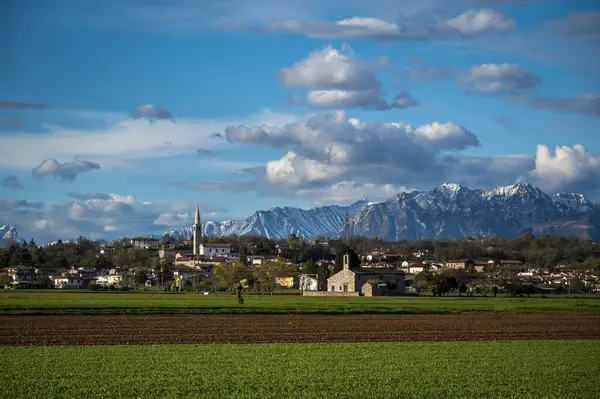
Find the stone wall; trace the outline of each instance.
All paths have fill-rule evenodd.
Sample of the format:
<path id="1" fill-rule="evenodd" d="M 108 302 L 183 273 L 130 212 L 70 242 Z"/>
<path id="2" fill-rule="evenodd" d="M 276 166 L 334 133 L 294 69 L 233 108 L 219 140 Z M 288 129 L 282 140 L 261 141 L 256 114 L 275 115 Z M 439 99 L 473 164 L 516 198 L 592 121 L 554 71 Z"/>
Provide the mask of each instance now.
<path id="1" fill-rule="evenodd" d="M 340 297 L 349 296 L 359 296 L 359 292 L 342 292 L 320 291 L 304 291 L 302 296 L 317 296 L 321 297 L 332 296 L 342 296 Z"/>
<path id="2" fill-rule="evenodd" d="M 355 274 L 350 270 L 346 269 L 342 269 L 341 271 L 335 274 L 327 279 L 327 290 L 332 292 L 332 285 L 335 286 L 335 292 L 342 291 L 344 283 L 348 285 L 348 291 L 358 291 L 355 286 Z"/>

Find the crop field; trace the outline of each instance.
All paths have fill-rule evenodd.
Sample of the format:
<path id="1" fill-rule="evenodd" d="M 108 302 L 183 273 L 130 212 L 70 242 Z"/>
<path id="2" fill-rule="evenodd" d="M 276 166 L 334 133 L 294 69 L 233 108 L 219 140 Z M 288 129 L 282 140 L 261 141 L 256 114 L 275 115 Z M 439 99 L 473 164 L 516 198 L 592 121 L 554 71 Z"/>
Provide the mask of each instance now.
<path id="1" fill-rule="evenodd" d="M 247 295 L 245 304 L 239 306 L 232 295 L 222 294 L 206 296 L 200 293 L 134 292 L 38 291 L 1 291 L 0 297 L 0 398 L 111 397 L 309 398 L 316 397 L 339 398 L 446 398 L 475 397 L 498 398 L 519 397 L 596 398 L 600 369 L 600 297 L 505 298 L 457 297 L 305 297 L 294 295 Z"/>
<path id="2" fill-rule="evenodd" d="M 131 344 L 262 343 L 413 341 L 494 340 L 571 339 L 600 339 L 600 315 L 576 315 L 481 313 L 463 313 L 438 315 L 351 314 L 309 315 L 261 315 L 257 314 L 235 315 L 200 314 L 172 315 L 116 315 L 2 316 L 0 326 L 0 345 L 6 346 Z"/>
<path id="3" fill-rule="evenodd" d="M 599 341 L 585 340 L 557 341 L 440 342 L 234 345 L 148 345 L 60 347 L 0 347 L 0 374 L 0 398 L 21 398 L 83 397 L 90 398 L 152 397 L 259 398 L 309 398 L 316 397 L 339 398 L 449 398 L 474 397 L 497 398 L 597 398 L 600 350 Z"/>
<path id="4" fill-rule="evenodd" d="M 201 293 L 135 292 L 91 292 L 30 291 L 0 291 L 0 315 L 37 314 L 41 315 L 66 314 L 111 314 L 134 313 L 140 314 L 165 313 L 267 313 L 278 314 L 301 313 L 383 313 L 412 314 L 478 312 L 574 313 L 583 314 L 600 314 L 600 296 L 576 297 L 553 296 L 545 298 L 467 297 L 307 297 L 296 295 L 246 295 L 244 305 L 238 305 L 233 296 L 227 294 L 205 295 Z"/>

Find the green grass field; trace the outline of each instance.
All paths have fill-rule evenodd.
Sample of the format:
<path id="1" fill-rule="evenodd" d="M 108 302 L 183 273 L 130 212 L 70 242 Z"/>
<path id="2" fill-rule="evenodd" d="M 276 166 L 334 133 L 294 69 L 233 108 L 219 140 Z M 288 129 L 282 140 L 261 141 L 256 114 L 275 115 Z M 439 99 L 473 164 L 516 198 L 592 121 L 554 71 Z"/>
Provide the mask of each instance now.
<path id="1" fill-rule="evenodd" d="M 19 314 L 107 314 L 130 313 L 407 313 L 450 313 L 476 311 L 565 313 L 600 314 L 600 296 L 578 298 L 559 296 L 545 298 L 437 297 L 308 297 L 284 295 L 265 296 L 251 295 L 245 296 L 245 305 L 238 305 L 234 296 L 226 294 L 206 296 L 201 293 L 134 292 L 44 291 L 22 291 L 0 291 L 0 315 Z"/>
<path id="2" fill-rule="evenodd" d="M 0 398 L 103 397 L 120 397 L 285 398 L 448 398 L 471 397 L 500 398 L 597 398 L 600 369 L 600 341 L 531 341 L 326 344 L 203 345 L 113 346 L 71 347 L 0 347 Z"/>

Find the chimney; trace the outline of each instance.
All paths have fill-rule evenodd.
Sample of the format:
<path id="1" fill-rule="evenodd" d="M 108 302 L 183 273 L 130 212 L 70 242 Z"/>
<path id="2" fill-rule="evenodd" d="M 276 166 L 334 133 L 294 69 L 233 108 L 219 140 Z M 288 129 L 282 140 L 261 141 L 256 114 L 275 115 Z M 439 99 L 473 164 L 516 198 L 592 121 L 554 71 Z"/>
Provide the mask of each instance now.
<path id="1" fill-rule="evenodd" d="M 343 269 L 346 270 L 350 269 L 350 255 L 347 253 L 343 255 Z"/>

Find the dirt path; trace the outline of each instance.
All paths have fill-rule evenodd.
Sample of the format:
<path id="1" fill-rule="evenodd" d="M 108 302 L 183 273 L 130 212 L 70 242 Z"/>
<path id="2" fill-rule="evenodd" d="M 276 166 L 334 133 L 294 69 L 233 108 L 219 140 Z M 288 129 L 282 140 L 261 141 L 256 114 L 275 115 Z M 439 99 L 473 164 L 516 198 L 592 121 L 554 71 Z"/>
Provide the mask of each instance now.
<path id="1" fill-rule="evenodd" d="M 241 343 L 403 341 L 489 340 L 564 339 L 600 339 L 600 315 L 514 314 L 488 313 L 466 313 L 453 315 L 165 315 L 129 316 L 125 315 L 101 316 L 0 316 L 0 345 L 67 345 L 187 343 Z"/>

